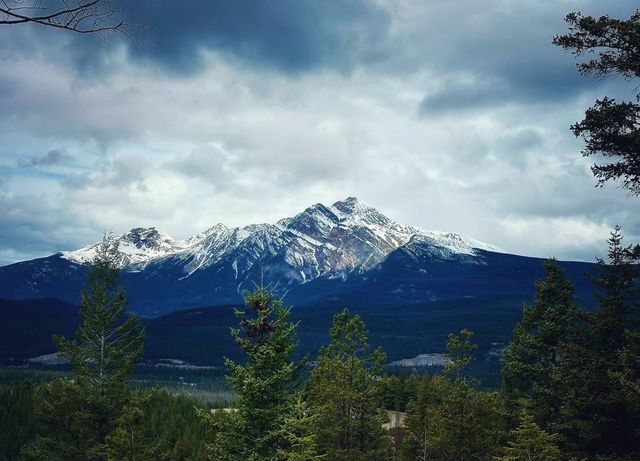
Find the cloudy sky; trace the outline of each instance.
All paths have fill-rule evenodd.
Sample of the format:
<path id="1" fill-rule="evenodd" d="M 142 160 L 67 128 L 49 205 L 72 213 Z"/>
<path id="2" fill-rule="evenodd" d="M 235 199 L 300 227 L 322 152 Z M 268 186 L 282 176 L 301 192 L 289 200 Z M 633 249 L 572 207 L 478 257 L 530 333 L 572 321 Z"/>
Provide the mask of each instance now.
<path id="1" fill-rule="evenodd" d="M 629 16 L 637 5 L 635 1 L 573 0 L 185 0 L 178 2 L 139 0 L 125 3 L 136 21 L 153 26 L 139 46 L 114 37 L 108 41 L 35 26 L 0 26 L 0 265 L 41 256 L 95 242 L 106 228 L 120 233 L 136 226 L 154 226 L 182 239 L 220 222 L 233 226 L 272 221 L 291 215 L 316 202 L 330 203 L 348 196 L 357 196 L 397 221 L 436 230 L 453 231 L 491 243 L 513 253 L 589 261 L 603 252 L 610 227 L 619 222 L 630 238 L 640 238 L 640 201 L 613 185 L 595 190 L 588 161 L 579 155 L 582 144 L 568 129 L 598 97 L 609 95 L 631 100 L 638 82 L 606 81 L 577 75 L 574 58 L 549 44 L 554 34 L 566 32 L 563 16 L 574 9 L 595 15 Z"/>

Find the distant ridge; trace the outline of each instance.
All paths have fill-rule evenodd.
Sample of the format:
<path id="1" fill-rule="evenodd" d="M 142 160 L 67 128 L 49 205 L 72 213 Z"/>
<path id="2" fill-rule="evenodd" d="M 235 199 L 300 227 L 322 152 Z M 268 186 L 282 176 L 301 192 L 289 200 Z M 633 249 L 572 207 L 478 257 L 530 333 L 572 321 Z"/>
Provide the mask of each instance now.
<path id="1" fill-rule="evenodd" d="M 126 255 L 122 280 L 127 288 L 131 309 L 149 317 L 176 310 L 209 305 L 225 305 L 239 303 L 243 292 L 254 288 L 256 282 L 271 283 L 289 302 L 304 306 L 334 304 L 398 305 L 433 302 L 438 300 L 489 296 L 519 296 L 533 292 L 535 282 L 541 275 L 542 264 L 539 259 L 510 255 L 489 244 L 453 233 L 431 231 L 395 222 L 368 204 L 353 196 L 329 205 L 318 203 L 295 215 L 270 224 L 257 224 L 234 228 L 218 224 L 186 240 L 177 240 L 154 228 L 135 228 L 118 237 L 121 251 Z M 85 282 L 86 264 L 93 257 L 97 243 L 76 250 L 63 252 L 47 257 L 0 267 L 0 296 L 8 299 L 55 298 L 77 304 L 80 290 Z M 591 265 L 582 263 L 565 263 L 570 271 L 579 270 L 578 283 L 582 283 L 582 275 Z"/>

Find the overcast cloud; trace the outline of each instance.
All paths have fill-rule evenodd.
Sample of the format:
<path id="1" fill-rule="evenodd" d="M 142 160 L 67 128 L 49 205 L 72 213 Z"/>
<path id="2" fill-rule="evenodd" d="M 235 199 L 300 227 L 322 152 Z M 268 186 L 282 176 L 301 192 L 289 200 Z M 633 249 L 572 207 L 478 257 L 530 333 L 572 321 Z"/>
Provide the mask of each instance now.
<path id="1" fill-rule="evenodd" d="M 135 19 L 154 26 L 144 37 L 150 44 L 136 47 L 113 38 L 108 45 L 94 38 L 23 26 L 0 30 L 0 265 L 94 243 L 106 228 L 120 233 L 137 226 L 154 226 L 182 239 L 221 222 L 231 225 L 276 221 L 317 202 L 329 203 L 355 195 L 401 223 L 462 233 L 519 254 L 590 260 L 606 251 L 605 240 L 614 224 L 621 224 L 631 239 L 640 240 L 640 200 L 611 184 L 596 190 L 587 160 L 579 156 L 582 145 L 568 129 L 597 98 L 607 94 L 631 100 L 637 82 L 605 81 L 578 76 L 573 58 L 550 44 L 553 35 L 565 32 L 564 15 L 572 10 L 625 17 L 634 12 L 635 2 L 578 1 L 472 0 L 187 1 L 170 4 L 157 0 L 130 2 Z"/>

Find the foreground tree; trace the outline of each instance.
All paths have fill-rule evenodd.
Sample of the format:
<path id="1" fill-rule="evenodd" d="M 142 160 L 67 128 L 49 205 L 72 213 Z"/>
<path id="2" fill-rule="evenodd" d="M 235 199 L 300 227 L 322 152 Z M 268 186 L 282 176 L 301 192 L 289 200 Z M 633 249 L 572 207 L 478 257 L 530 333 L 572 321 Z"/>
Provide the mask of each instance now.
<path id="1" fill-rule="evenodd" d="M 501 400 L 497 393 L 478 391 L 477 381 L 468 374 L 477 347 L 472 341 L 473 333 L 467 330 L 462 330 L 459 335 L 450 334 L 446 345 L 451 360 L 447 363 L 444 376 L 424 377 L 415 399 L 409 403 L 405 420 L 406 428 L 406 439 L 399 459 L 408 461 L 421 460 L 455 461 L 492 459 L 500 445 L 504 429 Z"/>
<path id="2" fill-rule="evenodd" d="M 599 274 L 593 279 L 596 290 L 597 308 L 589 317 L 589 326 L 583 348 L 577 351 L 567 363 L 567 371 L 564 375 L 569 390 L 563 406 L 563 425 L 558 432 L 563 435 L 569 448 L 582 456 L 609 456 L 613 458 L 639 454 L 640 450 L 640 407 L 634 393 L 629 390 L 621 376 L 633 377 L 639 375 L 638 361 L 629 357 L 629 352 L 635 350 L 639 324 L 638 268 L 629 255 L 630 248 L 623 245 L 623 236 L 617 226 L 609 240 L 609 250 L 608 261 L 599 260 Z"/>
<path id="3" fill-rule="evenodd" d="M 535 416 L 537 421 L 545 428 L 557 421 L 562 403 L 561 396 L 563 389 L 561 370 L 565 359 L 578 338 L 581 319 L 584 317 L 573 301 L 575 289 L 555 260 L 551 259 L 544 263 L 545 278 L 536 284 L 536 295 L 532 305 L 524 307 L 522 319 L 515 327 L 512 340 L 505 352 L 502 369 L 504 394 L 513 417 L 517 418 L 523 408 Z"/>
<path id="4" fill-rule="evenodd" d="M 33 447 L 29 450 L 30 456 L 38 459 L 103 460 L 107 457 L 106 441 L 129 398 L 128 376 L 142 356 L 144 330 L 138 318 L 130 315 L 126 317 L 127 299 L 124 288 L 118 286 L 122 255 L 118 249 L 118 241 L 111 235 L 107 235 L 96 249 L 96 254 L 88 273 L 87 287 L 82 291 L 80 312 L 81 322 L 74 339 L 70 340 L 63 337 L 53 337 L 61 356 L 70 362 L 72 370 L 72 380 L 57 380 L 44 386 L 39 393 L 39 413 L 41 424 L 40 436 Z"/>
<path id="5" fill-rule="evenodd" d="M 282 447 L 278 450 L 276 458 L 280 461 L 309 461 L 327 458 L 323 455 L 319 455 L 317 445 L 317 436 L 315 430 L 318 418 L 318 414 L 312 414 L 307 403 L 300 392 L 290 403 L 290 409 L 283 415 L 280 429 L 278 435 L 282 442 Z"/>
<path id="6" fill-rule="evenodd" d="M 369 352 L 368 335 L 365 324 L 358 315 L 352 317 L 346 308 L 334 317 L 330 333 L 330 344 L 321 349 L 316 366 L 311 375 L 307 388 L 310 410 L 316 418 L 315 429 L 319 451 L 332 461 L 382 460 L 387 456 L 389 439 L 383 426 L 387 421 L 386 413 L 383 407 L 383 364 L 386 358 L 381 349 Z"/>
<path id="7" fill-rule="evenodd" d="M 593 165 L 592 171 L 601 187 L 608 180 L 618 181 L 633 194 L 640 195 L 640 104 L 627 101 L 620 102 L 607 97 L 596 101 L 595 105 L 586 111 L 584 119 L 570 127 L 575 135 L 583 137 L 587 145 L 583 152 L 584 156 L 600 155 L 611 162 Z M 553 43 L 569 51 L 576 56 L 591 55 L 591 59 L 578 64 L 579 73 L 606 77 L 618 75 L 628 80 L 637 79 L 640 75 L 640 11 L 636 11 L 629 19 L 624 20 L 603 16 L 599 18 L 583 15 L 579 12 L 570 13 L 565 19 L 569 26 L 569 33 L 554 37 Z M 640 102 L 640 93 L 635 98 Z"/>
<path id="8" fill-rule="evenodd" d="M 407 406 L 405 420 L 405 433 L 404 442 L 402 446 L 400 459 L 409 461 L 410 460 L 426 461 L 432 458 L 434 450 L 434 430 L 437 425 L 436 421 L 438 410 L 444 404 L 448 381 L 442 376 L 431 376 L 425 374 L 417 388 L 416 394 Z"/>
<path id="9" fill-rule="evenodd" d="M 540 428 L 535 422 L 533 416 L 523 411 L 520 418 L 520 423 L 518 427 L 512 431 L 512 439 L 504 450 L 504 454 L 499 459 L 499 461 L 560 461 L 562 458 L 561 453 L 556 444 L 556 436 L 549 434 Z"/>
<path id="10" fill-rule="evenodd" d="M 291 407 L 290 402 L 299 384 L 299 375 L 303 362 L 292 360 L 296 345 L 295 332 L 297 325 L 289 321 L 290 310 L 266 288 L 258 287 L 255 291 L 244 295 L 245 309 L 235 311 L 241 327 L 232 330 L 232 335 L 246 355 L 246 363 L 242 364 L 227 360 L 226 364 L 229 371 L 228 381 L 237 395 L 237 411 L 228 413 L 220 411 L 209 419 L 216 429 L 215 439 L 210 448 L 212 459 L 264 460 L 274 458 L 279 449 L 286 445 L 282 440 L 279 433 L 282 419 Z"/>
<path id="11" fill-rule="evenodd" d="M 107 439 L 109 460 L 118 461 L 172 460 L 197 461 L 206 460 L 205 444 L 207 439 L 206 426 L 198 413 L 201 403 L 193 398 L 182 395 L 171 395 L 165 390 L 155 389 L 133 391 L 129 403 L 123 410 L 114 429 Z"/>

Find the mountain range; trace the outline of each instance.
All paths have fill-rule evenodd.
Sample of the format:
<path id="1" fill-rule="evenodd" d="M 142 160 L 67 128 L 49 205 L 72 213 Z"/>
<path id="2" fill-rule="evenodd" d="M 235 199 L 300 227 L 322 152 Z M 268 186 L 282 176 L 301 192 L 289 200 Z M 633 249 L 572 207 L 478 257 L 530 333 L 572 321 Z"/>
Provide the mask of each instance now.
<path id="1" fill-rule="evenodd" d="M 489 244 L 453 233 L 430 231 L 397 223 L 363 201 L 350 197 L 330 205 L 316 204 L 292 217 L 283 219 L 273 224 L 255 224 L 234 228 L 218 224 L 186 240 L 177 240 L 154 228 L 135 228 L 118 237 L 120 251 L 124 254 L 123 281 L 127 288 L 131 310 L 148 317 L 188 308 L 239 303 L 243 292 L 251 289 L 258 283 L 268 284 L 294 304 L 302 306 L 336 304 L 403 305 L 453 299 L 493 296 L 531 295 L 542 268 L 540 259 L 508 254 Z M 53 298 L 77 304 L 87 267 L 95 253 L 97 243 L 72 251 L 64 251 L 51 256 L 0 267 L 0 298 L 11 299 Z M 586 286 L 588 280 L 583 276 L 590 263 L 562 263 L 579 286 Z"/>
<path id="2" fill-rule="evenodd" d="M 477 370 L 498 380 L 500 349 L 508 342 L 515 323 L 520 319 L 523 304 L 532 302 L 536 282 L 543 277 L 543 259 L 509 254 L 491 245 L 453 233 L 430 231 L 397 223 L 365 203 L 352 197 L 330 205 L 316 204 L 298 214 L 271 224 L 256 224 L 232 229 L 220 223 L 186 240 L 176 240 L 154 228 L 137 228 L 117 237 L 124 258 L 121 282 L 126 286 L 131 310 L 142 316 L 146 327 L 145 359 L 154 362 L 176 358 L 193 364 L 223 366 L 223 356 L 236 358 L 238 351 L 228 331 L 235 323 L 234 310 L 242 301 L 242 293 L 260 283 L 267 284 L 284 297 L 285 303 L 295 307 L 291 314 L 299 323 L 300 353 L 312 355 L 326 342 L 332 315 L 346 306 L 363 317 L 370 330 L 372 344 L 383 346 L 391 361 L 413 363 L 413 357 L 443 353 L 447 334 L 465 328 L 475 331 L 481 359 Z M 78 321 L 77 305 L 97 243 L 82 248 L 0 267 L 0 362 L 14 363 L 54 351 L 51 334 L 72 334 Z M 576 299 L 584 308 L 594 304 L 589 275 L 596 269 L 595 263 L 559 262 L 576 287 Z"/>

